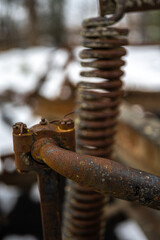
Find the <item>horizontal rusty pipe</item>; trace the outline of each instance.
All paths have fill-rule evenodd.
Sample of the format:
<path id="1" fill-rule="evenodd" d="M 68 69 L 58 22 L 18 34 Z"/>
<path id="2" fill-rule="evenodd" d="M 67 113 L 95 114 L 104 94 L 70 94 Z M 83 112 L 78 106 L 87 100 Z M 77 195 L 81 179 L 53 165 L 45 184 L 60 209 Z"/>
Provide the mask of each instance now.
<path id="1" fill-rule="evenodd" d="M 158 0 L 126 0 L 125 3 L 124 13 L 125 12 L 134 12 L 141 11 L 152 10 L 156 10 L 160 9 L 160 1 Z M 117 0 L 101 0 L 101 14 L 112 14 L 114 13 L 116 8 L 116 4 Z"/>
<path id="2" fill-rule="evenodd" d="M 40 139 L 34 143 L 32 150 L 32 155 L 35 160 L 39 161 L 43 160 L 48 166 L 60 174 L 82 185 L 89 187 L 93 190 L 99 192 L 103 194 L 108 194 L 113 197 L 135 202 L 146 206 L 160 210 L 160 178 L 151 174 L 128 167 L 122 165 L 116 162 L 106 159 L 85 155 L 81 155 L 71 151 L 65 150 L 57 146 L 51 141 L 54 141 L 49 138 L 47 142 L 46 139 Z"/>

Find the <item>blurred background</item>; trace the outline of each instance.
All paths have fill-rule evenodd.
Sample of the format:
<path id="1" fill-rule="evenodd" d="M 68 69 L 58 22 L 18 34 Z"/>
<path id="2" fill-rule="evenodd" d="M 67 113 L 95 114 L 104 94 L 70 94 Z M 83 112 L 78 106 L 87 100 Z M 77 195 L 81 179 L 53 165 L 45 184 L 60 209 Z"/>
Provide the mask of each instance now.
<path id="1" fill-rule="evenodd" d="M 81 24 L 83 19 L 98 16 L 97 0 L 0 0 L 0 240 L 41 240 L 42 236 L 39 197 L 35 175 L 19 175 L 16 171 L 14 160 L 12 141 L 12 125 L 16 122 L 25 122 L 29 127 L 38 122 L 42 116 L 49 120 L 60 119 L 66 114 L 74 110 L 74 103 L 76 84 L 83 78 L 78 75 L 81 68 L 79 62 L 79 52 L 81 48 Z M 160 119 L 160 10 L 147 12 L 127 14 L 118 26 L 130 29 L 129 39 L 128 54 L 125 58 L 126 62 L 124 81 L 125 96 L 123 105 L 121 110 L 120 125 L 117 140 L 116 149 L 117 159 L 131 166 L 151 172 L 158 175 L 160 171 Z M 111 206 L 108 216 L 106 236 L 106 240 L 160 240 L 160 232 L 158 228 L 160 217 L 156 211 L 145 210 L 137 206 L 127 205 L 119 201 L 116 206 Z M 134 138 L 134 142 L 128 139 L 128 134 Z M 152 162 L 147 159 L 152 158 Z"/>

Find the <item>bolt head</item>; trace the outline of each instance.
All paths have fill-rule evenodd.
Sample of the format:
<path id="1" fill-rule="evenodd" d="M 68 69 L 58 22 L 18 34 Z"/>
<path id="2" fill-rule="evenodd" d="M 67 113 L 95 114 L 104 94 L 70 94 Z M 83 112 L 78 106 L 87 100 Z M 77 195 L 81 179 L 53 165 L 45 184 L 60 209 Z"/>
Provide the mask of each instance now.
<path id="1" fill-rule="evenodd" d="M 59 121 L 59 128 L 62 130 L 69 130 L 74 128 L 74 121 L 71 119 L 65 118 L 67 119 L 63 119 Z"/>
<path id="2" fill-rule="evenodd" d="M 27 126 L 27 125 L 21 122 L 18 122 L 14 124 L 13 127 L 13 133 L 16 134 L 20 134 L 27 133 L 27 129 L 28 131 Z"/>
<path id="3" fill-rule="evenodd" d="M 41 118 L 40 124 L 43 125 L 47 125 L 47 120 L 45 118 Z"/>

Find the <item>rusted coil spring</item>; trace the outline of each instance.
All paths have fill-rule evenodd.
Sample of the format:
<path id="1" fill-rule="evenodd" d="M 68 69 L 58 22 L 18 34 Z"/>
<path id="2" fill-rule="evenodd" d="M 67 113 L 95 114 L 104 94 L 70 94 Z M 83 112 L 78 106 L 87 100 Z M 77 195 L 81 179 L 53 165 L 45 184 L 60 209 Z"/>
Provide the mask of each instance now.
<path id="1" fill-rule="evenodd" d="M 78 117 L 76 122 L 77 126 L 77 152 L 79 153 L 110 158 L 112 153 L 118 110 L 122 94 L 122 83 L 120 79 L 124 72 L 120 68 L 126 63 L 120 58 L 126 54 L 126 50 L 122 46 L 127 44 L 127 40 L 126 38 L 128 31 L 124 29 L 109 28 L 105 26 L 99 27 L 88 25 L 84 22 L 83 35 L 83 44 L 87 49 L 83 50 L 80 55 L 82 59 L 86 59 L 89 61 L 82 61 L 81 65 L 84 67 L 95 68 L 94 70 L 81 72 L 81 76 L 95 78 L 100 78 L 100 80 L 95 82 L 91 81 L 85 82 L 80 82 L 78 90 L 78 94 L 77 113 Z M 64 214 L 63 239 L 89 240 L 90 239 L 94 240 L 102 239 L 102 225 L 104 224 L 102 211 L 105 203 L 105 198 L 101 195 L 70 181 L 68 181 L 66 201 Z"/>

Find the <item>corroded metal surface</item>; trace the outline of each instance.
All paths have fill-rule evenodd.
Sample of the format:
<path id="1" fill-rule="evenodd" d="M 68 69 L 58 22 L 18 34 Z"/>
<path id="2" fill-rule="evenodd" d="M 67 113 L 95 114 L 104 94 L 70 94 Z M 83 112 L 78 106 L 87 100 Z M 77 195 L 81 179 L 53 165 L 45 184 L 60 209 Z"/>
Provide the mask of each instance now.
<path id="1" fill-rule="evenodd" d="M 82 32 L 83 39 L 82 43 L 85 48 L 80 54 L 82 60 L 81 65 L 86 68 L 81 72 L 81 76 L 89 78 L 87 82 L 80 82 L 78 90 L 77 97 L 76 142 L 77 147 L 76 148 L 78 153 L 111 158 L 113 147 L 115 131 L 116 121 L 119 112 L 118 108 L 122 94 L 121 87 L 122 87 L 122 83 L 120 79 L 123 74 L 121 67 L 126 63 L 120 58 L 126 54 L 126 50 L 122 46 L 127 44 L 127 38 L 128 30 L 107 27 L 112 20 L 113 23 L 116 19 L 104 19 L 103 26 L 97 27 L 96 24 L 99 23 L 99 18 L 91 19 L 84 22 Z M 106 199 L 104 196 L 73 183 L 69 182 L 67 194 L 67 202 L 64 215 L 64 230 L 65 234 L 64 239 L 72 238 L 77 239 L 103 239 L 103 225 L 105 225 L 103 214 L 103 209 L 105 205 Z M 95 83 L 91 80 L 95 77 L 101 79 Z M 93 69 L 89 71 L 85 69 L 89 67 Z M 81 219 L 78 218 L 82 215 Z M 89 217 L 91 214 L 93 217 Z"/>
<path id="2" fill-rule="evenodd" d="M 34 149 L 38 144 L 39 148 L 39 155 L 48 166 L 53 169 L 57 172 L 66 177 L 82 185 L 90 188 L 95 191 L 99 192 L 103 194 L 108 194 L 114 197 L 130 201 L 133 201 L 142 205 L 143 205 L 160 210 L 160 178 L 151 174 L 138 170 L 128 167 L 122 165 L 118 163 L 107 159 L 101 158 L 85 155 L 77 154 L 77 153 L 62 149 L 52 143 L 47 143 L 43 145 L 40 140 L 34 144 L 32 153 L 34 153 Z"/>
<path id="3" fill-rule="evenodd" d="M 120 58 L 127 53 L 122 46 L 127 44 L 126 36 L 127 30 L 114 29 L 106 27 L 112 24 L 123 16 L 124 12 L 138 10 L 153 9 L 160 5 L 159 1 L 149 1 L 143 0 L 125 1 L 123 0 L 111 1 L 101 0 L 101 15 L 116 13 L 110 18 L 101 17 L 84 21 L 82 34 L 84 38 L 83 44 L 87 49 L 81 52 L 81 58 L 86 60 L 82 62 L 82 67 L 91 67 L 95 70 L 81 72 L 82 76 L 91 78 L 96 77 L 106 80 L 96 82 L 80 83 L 79 88 L 77 110 L 78 118 L 76 122 L 77 126 L 77 152 L 88 155 L 81 155 L 61 148 L 74 150 L 75 146 L 74 141 L 74 123 L 69 119 L 63 119 L 63 121 L 50 123 L 44 118 L 39 124 L 30 129 L 23 123 L 19 123 L 14 126 L 14 147 L 16 155 L 16 162 L 19 172 L 36 171 L 38 175 L 41 198 L 42 216 L 43 221 L 44 239 L 47 240 L 54 239 L 61 240 L 61 224 L 59 200 L 60 179 L 60 175 L 52 171 L 52 169 L 77 183 L 70 181 L 67 188 L 67 192 L 64 217 L 63 236 L 64 240 L 72 239 L 95 240 L 102 239 L 102 212 L 105 201 L 104 194 L 134 202 L 153 208 L 160 209 L 160 178 L 144 172 L 133 169 L 103 158 L 93 157 L 97 156 L 110 158 L 112 153 L 112 146 L 114 142 L 116 119 L 119 113 L 118 108 L 122 94 L 121 88 L 122 84 L 120 79 L 123 73 L 120 68 L 124 65 L 124 61 Z M 86 59 L 95 59 L 87 62 Z M 107 4 L 107 11 L 105 8 Z"/>
<path id="4" fill-rule="evenodd" d="M 67 149 L 74 150 L 75 148 L 75 139 L 74 124 L 72 120 L 70 119 L 64 119 L 61 121 L 56 121 L 51 122 L 51 123 L 46 120 L 44 125 L 44 120 L 42 119 L 40 123 L 36 125 L 29 129 L 28 129 L 26 125 L 22 123 L 16 123 L 13 127 L 13 138 L 15 157 L 17 170 L 21 172 L 25 172 L 28 171 L 29 161 L 29 155 L 31 150 L 32 144 L 35 140 L 42 138 L 47 136 L 49 140 L 50 138 L 55 140 L 58 145 Z M 64 120 L 66 124 L 65 130 L 64 127 Z"/>
<path id="5" fill-rule="evenodd" d="M 125 3 L 125 12 L 143 11 L 148 10 L 155 10 L 160 9 L 160 1 L 158 0 L 126 0 Z M 103 8 L 102 11 L 101 9 L 102 15 L 107 14 L 111 14 L 115 12 L 116 6 L 116 0 L 100 0 L 102 1 L 101 8 Z"/>
<path id="6" fill-rule="evenodd" d="M 97 18 L 86 19 L 83 24 L 85 26 L 91 27 L 96 26 L 102 26 L 106 25 L 106 22 L 109 25 L 111 25 L 115 23 L 122 18 L 125 13 L 129 12 L 133 12 L 149 10 L 155 10 L 160 9 L 160 1 L 158 0 L 99 0 L 100 12 L 101 17 Z M 109 15 L 110 14 L 114 14 L 110 16 L 112 17 L 105 17 L 105 15 Z"/>
<path id="7" fill-rule="evenodd" d="M 160 209 L 160 178 L 144 172 L 127 167 L 106 159 L 89 156 L 84 156 L 61 148 L 55 145 L 56 141 L 60 142 L 62 138 L 62 145 L 64 148 L 64 139 L 68 141 L 67 149 L 73 149 L 74 135 L 74 129 L 70 119 L 55 123 L 49 123 L 37 125 L 28 130 L 25 125 L 25 131 L 22 131 L 22 124 L 18 124 L 18 128 L 14 126 L 13 132 L 15 144 L 15 155 L 17 159 L 17 165 L 20 172 L 33 171 L 37 173 L 39 181 L 39 187 L 41 196 L 41 200 L 44 240 L 54 239 L 61 240 L 61 223 L 59 203 L 60 176 L 50 169 L 52 169 L 64 176 L 80 184 L 81 185 L 71 182 L 67 190 L 69 199 L 72 206 L 71 211 L 72 215 L 65 215 L 64 218 L 70 223 L 74 218 L 74 226 L 71 227 L 74 234 L 80 233 L 82 237 L 87 236 L 86 239 L 97 239 L 97 232 L 101 224 L 101 219 L 103 216 L 101 207 L 104 202 L 104 198 L 98 192 L 141 204 L 153 208 Z M 63 236 L 68 238 L 68 226 L 63 228 Z M 95 237 L 89 238 L 90 232 L 93 232 L 93 226 L 95 226 Z M 72 136 L 72 140 L 66 139 L 68 131 Z M 68 201 L 66 201 L 66 208 L 69 208 Z M 68 125 L 72 128 L 66 129 Z M 88 223 L 87 228 L 83 227 Z M 70 239 L 76 239 L 75 236 Z M 60 135 L 65 135 L 65 138 Z M 63 123 L 67 124 L 65 127 Z M 96 222 L 98 218 L 99 223 Z M 81 225 L 81 232 L 79 227 Z"/>
<path id="8" fill-rule="evenodd" d="M 122 18 L 124 14 L 125 10 L 125 6 L 126 0 L 117 0 L 116 3 L 115 11 L 114 14 L 109 17 L 106 18 L 111 22 L 111 21 L 116 22 Z M 103 16 L 105 15 L 104 8 L 103 8 L 105 1 L 101 0 L 99 0 L 99 3 L 100 15 Z M 107 3 L 109 2 L 108 0 Z"/>
<path id="9" fill-rule="evenodd" d="M 36 125 L 29 129 L 28 129 L 26 125 L 22 123 L 18 123 L 13 126 L 13 133 L 14 147 L 16 163 L 17 170 L 22 173 L 29 172 L 33 172 L 37 173 L 40 194 L 41 204 L 41 209 L 43 228 L 43 234 L 44 240 L 62 240 L 61 227 L 61 213 L 60 198 L 62 186 L 62 177 L 51 169 L 47 167 L 37 154 L 39 149 L 38 147 L 34 149 L 36 157 L 36 162 L 31 155 L 32 146 L 35 141 L 40 141 L 46 137 L 42 144 L 57 142 L 56 143 L 65 148 L 74 150 L 75 146 L 74 127 L 74 123 L 70 118 L 65 118 L 59 121 L 48 122 L 46 119 L 42 118 L 39 124 Z"/>
<path id="10" fill-rule="evenodd" d="M 109 157 L 112 151 L 112 146 L 115 133 L 116 119 L 119 113 L 118 109 L 122 94 L 121 86 L 122 86 L 121 76 L 124 74 L 121 68 L 125 63 L 121 58 L 126 54 L 126 50 L 122 46 L 128 44 L 126 37 L 128 33 L 127 29 L 108 28 L 107 26 L 99 27 L 85 25 L 82 31 L 83 39 L 83 44 L 86 49 L 81 52 L 80 55 L 82 59 L 81 63 L 83 67 L 89 67 L 94 69 L 89 71 L 85 70 L 81 72 L 82 76 L 90 78 L 87 82 L 82 82 L 79 84 L 77 102 L 77 112 L 78 118 L 76 123 L 77 125 L 77 148 L 79 153 L 105 157 Z M 95 77 L 101 78 L 96 83 L 91 80 Z"/>
<path id="11" fill-rule="evenodd" d="M 37 171 L 38 179 L 39 190 L 40 194 L 41 206 L 42 221 L 43 227 L 43 239 L 46 240 L 51 240 L 49 239 L 56 240 L 61 240 L 62 238 L 61 230 L 60 201 L 60 175 L 48 168 L 45 169 L 41 168 Z"/>
<path id="12" fill-rule="evenodd" d="M 63 229 L 63 238 L 66 239 L 95 239 L 100 238 L 100 233 L 99 231 L 101 228 L 103 217 L 103 210 L 102 206 L 104 205 L 104 197 L 98 193 L 96 193 L 92 191 L 86 187 L 82 187 L 76 183 L 72 181 L 68 181 L 68 183 L 66 189 L 66 198 L 64 210 L 64 217 L 63 222 L 64 220 Z"/>

